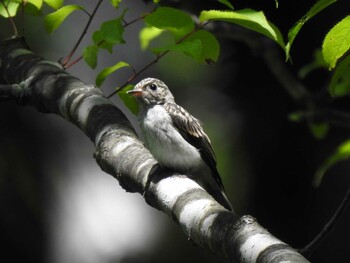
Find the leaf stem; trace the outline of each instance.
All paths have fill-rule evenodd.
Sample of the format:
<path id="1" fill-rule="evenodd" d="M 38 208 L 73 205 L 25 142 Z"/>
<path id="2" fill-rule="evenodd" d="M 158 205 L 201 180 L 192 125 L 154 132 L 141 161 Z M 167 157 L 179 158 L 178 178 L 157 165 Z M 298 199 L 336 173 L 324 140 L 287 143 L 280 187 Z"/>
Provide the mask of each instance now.
<path id="1" fill-rule="evenodd" d="M 66 69 L 71 66 L 78 62 L 81 58 L 78 59 L 72 63 L 68 65 L 67 65 L 70 60 L 74 54 L 80 44 L 82 40 L 86 34 L 89 27 L 97 11 L 103 0 L 99 0 L 96 5 L 92 13 L 90 14 L 85 11 L 89 16 L 88 22 L 87 23 L 83 31 L 78 40 L 69 54 L 62 62 L 63 67 Z"/>
<path id="2" fill-rule="evenodd" d="M 18 31 L 13 19 L 10 14 L 9 10 L 8 9 L 8 5 L 5 4 L 3 0 L 1 2 L 2 6 L 3 5 L 6 12 L 8 16 L 9 22 L 11 26 L 13 31 L 13 35 L 16 36 L 18 36 Z"/>

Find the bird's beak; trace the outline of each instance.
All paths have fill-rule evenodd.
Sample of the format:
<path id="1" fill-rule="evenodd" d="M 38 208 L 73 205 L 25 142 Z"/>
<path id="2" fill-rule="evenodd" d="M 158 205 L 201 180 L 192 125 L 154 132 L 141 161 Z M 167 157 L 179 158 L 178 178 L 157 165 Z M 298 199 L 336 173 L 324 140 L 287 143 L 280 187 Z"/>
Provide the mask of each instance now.
<path id="1" fill-rule="evenodd" d="M 126 93 L 131 95 L 135 97 L 139 97 L 142 96 L 143 91 L 140 89 L 132 89 L 134 90 L 130 90 L 126 92 Z"/>

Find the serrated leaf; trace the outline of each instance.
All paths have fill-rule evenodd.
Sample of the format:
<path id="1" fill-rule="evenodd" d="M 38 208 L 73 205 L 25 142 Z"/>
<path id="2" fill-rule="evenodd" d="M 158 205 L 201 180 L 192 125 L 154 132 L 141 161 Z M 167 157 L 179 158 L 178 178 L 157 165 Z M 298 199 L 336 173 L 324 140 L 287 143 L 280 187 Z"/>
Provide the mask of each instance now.
<path id="1" fill-rule="evenodd" d="M 16 15 L 19 5 L 20 4 L 9 0 L 5 0 L 5 1 L 0 2 L 0 16 L 2 16 L 6 18 L 11 17 L 17 16 Z"/>
<path id="2" fill-rule="evenodd" d="M 217 1 L 223 4 L 229 8 L 233 10 L 234 10 L 234 8 L 232 4 L 227 0 L 219 0 Z"/>
<path id="3" fill-rule="evenodd" d="M 143 50 L 147 49 L 151 41 L 161 34 L 163 31 L 164 30 L 151 26 L 147 26 L 141 30 L 139 35 L 141 47 Z"/>
<path id="4" fill-rule="evenodd" d="M 135 98 L 129 94 L 125 93 L 128 91 L 132 89 L 133 89 L 134 85 L 127 85 L 124 89 L 118 92 L 118 94 L 121 99 L 128 109 L 135 115 L 137 115 L 139 111 L 139 107 L 137 102 Z"/>
<path id="5" fill-rule="evenodd" d="M 314 180 L 313 184 L 316 186 L 319 186 L 327 170 L 333 166 L 337 163 L 341 161 L 348 160 L 350 157 L 350 140 L 346 140 L 341 144 L 337 147 L 336 151 L 318 168 L 315 174 Z"/>
<path id="6" fill-rule="evenodd" d="M 108 50 L 111 54 L 112 53 L 114 44 L 107 42 L 104 40 L 104 36 L 102 32 L 102 31 L 99 30 L 94 32 L 92 38 L 96 46 L 98 46 L 100 48 Z"/>
<path id="7" fill-rule="evenodd" d="M 293 43 L 295 38 L 304 24 L 318 13 L 330 5 L 336 2 L 338 0 L 320 0 L 315 3 L 311 8 L 301 19 L 297 21 L 295 25 L 289 30 L 288 35 L 288 43 L 286 44 L 286 48 L 285 52 L 286 54 L 286 58 L 289 59 L 290 55 L 290 49 Z"/>
<path id="8" fill-rule="evenodd" d="M 350 55 L 346 57 L 337 65 L 337 66 L 332 76 L 332 78 L 330 82 L 329 89 L 331 96 L 336 97 L 342 96 L 350 94 Z"/>
<path id="9" fill-rule="evenodd" d="M 47 32 L 51 33 L 58 28 L 61 24 L 73 11 L 79 10 L 83 10 L 85 9 L 81 6 L 77 5 L 66 5 L 68 6 L 64 6 L 56 11 L 46 16 L 44 21 Z"/>
<path id="10" fill-rule="evenodd" d="M 63 3 L 63 0 L 44 0 L 44 2 L 54 9 L 56 10 L 62 7 Z"/>
<path id="11" fill-rule="evenodd" d="M 104 69 L 100 72 L 96 78 L 96 84 L 97 86 L 101 86 L 105 79 L 112 73 L 124 67 L 130 67 L 130 65 L 128 63 L 121 61 L 116 64 L 110 67 L 108 67 Z"/>
<path id="12" fill-rule="evenodd" d="M 92 69 L 96 68 L 97 64 L 98 48 L 96 45 L 92 45 L 84 48 L 83 53 L 83 57 L 85 61 Z"/>
<path id="13" fill-rule="evenodd" d="M 119 8 L 119 4 L 120 4 L 122 0 L 110 0 L 111 3 L 113 7 L 117 8 L 115 9 Z"/>
<path id="14" fill-rule="evenodd" d="M 341 58 L 350 48 L 350 15 L 342 20 L 331 29 L 327 34 L 323 43 L 322 48 L 322 52 L 325 60 L 329 66 L 329 69 L 333 69 L 335 66 L 339 58 Z"/>
<path id="15" fill-rule="evenodd" d="M 244 10 L 232 11 L 222 11 L 216 10 L 202 11 L 199 18 L 201 22 L 208 20 L 215 20 L 224 21 L 237 24 L 252 30 L 260 33 L 274 40 L 284 49 L 285 45 L 281 34 L 278 28 L 266 19 L 265 14 L 261 11 L 257 11 L 250 9 L 242 9 Z"/>
<path id="16" fill-rule="evenodd" d="M 104 22 L 101 26 L 101 32 L 103 40 L 107 42 L 112 44 L 125 43 L 124 39 L 123 38 L 124 28 L 122 24 L 122 19 L 120 18 L 116 18 L 118 19 L 111 20 Z"/>
<path id="17" fill-rule="evenodd" d="M 150 14 L 146 16 L 144 20 L 146 24 L 160 29 L 164 29 L 169 31 L 175 35 L 176 37 L 180 37 L 192 31 L 195 26 L 194 22 L 190 16 L 186 13 L 177 9 L 168 7 L 160 7 Z"/>

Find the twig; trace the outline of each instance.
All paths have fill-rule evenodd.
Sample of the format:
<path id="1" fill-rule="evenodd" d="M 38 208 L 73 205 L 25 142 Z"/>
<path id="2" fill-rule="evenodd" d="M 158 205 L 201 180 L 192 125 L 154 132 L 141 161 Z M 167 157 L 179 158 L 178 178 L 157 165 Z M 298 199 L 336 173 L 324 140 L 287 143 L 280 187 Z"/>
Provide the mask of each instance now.
<path id="1" fill-rule="evenodd" d="M 1 1 L 2 6 L 3 5 L 6 12 L 8 16 L 9 22 L 13 30 L 13 32 L 14 36 L 18 36 L 18 31 L 13 19 L 10 14 L 8 8 L 8 6 L 3 2 L 5 1 Z"/>
<path id="2" fill-rule="evenodd" d="M 122 85 L 114 91 L 114 92 L 107 96 L 108 99 L 123 89 L 131 82 L 142 73 L 145 71 L 154 64 L 158 62 L 158 60 L 168 53 L 170 51 L 168 50 L 163 52 L 162 53 L 157 55 L 155 59 L 142 68 L 141 70 L 137 72 L 134 69 L 134 74 Z"/>
<path id="3" fill-rule="evenodd" d="M 123 19 L 124 25 L 123 25 L 124 27 L 125 28 L 133 24 L 134 23 L 139 21 L 143 19 L 152 12 L 148 12 L 143 15 L 132 20 L 128 22 L 124 20 Z"/>
<path id="4" fill-rule="evenodd" d="M 71 56 L 71 53 L 67 62 L 67 57 L 62 64 L 65 65 L 65 69 L 66 69 L 72 66 L 77 63 L 82 59 L 83 59 L 83 55 L 79 56 L 79 57 L 69 64 L 68 65 L 69 60 L 73 54 Z M 147 13 L 142 16 L 135 19 L 129 22 L 123 21 L 125 24 L 123 26 L 124 28 L 131 25 L 136 22 L 143 19 L 146 16 L 150 14 L 151 13 Z M 99 46 L 105 42 L 103 41 L 101 41 L 101 42 L 96 45 Z M 91 14 L 94 15 L 94 14 L 95 13 Z M 86 31 L 85 32 L 86 34 Z"/>
<path id="5" fill-rule="evenodd" d="M 70 66 L 71 66 L 77 62 L 77 61 L 74 63 L 69 64 L 71 65 L 67 65 L 70 60 L 74 54 L 80 44 L 88 29 L 99 7 L 103 0 L 99 0 L 94 9 L 91 15 L 85 11 L 89 16 L 89 19 L 83 31 L 78 40 L 69 54 L 62 62 L 62 66 L 63 64 L 64 68 L 68 68 Z M 79 58 L 78 62 L 80 60 Z"/>
<path id="6" fill-rule="evenodd" d="M 307 246 L 302 249 L 298 251 L 307 258 L 311 256 L 311 255 L 314 251 L 321 243 L 324 240 L 334 227 L 338 221 L 345 209 L 350 200 L 350 188 L 349 188 L 341 203 L 336 211 L 332 217 L 327 223 L 321 231 L 315 238 L 314 240 L 310 242 Z"/>

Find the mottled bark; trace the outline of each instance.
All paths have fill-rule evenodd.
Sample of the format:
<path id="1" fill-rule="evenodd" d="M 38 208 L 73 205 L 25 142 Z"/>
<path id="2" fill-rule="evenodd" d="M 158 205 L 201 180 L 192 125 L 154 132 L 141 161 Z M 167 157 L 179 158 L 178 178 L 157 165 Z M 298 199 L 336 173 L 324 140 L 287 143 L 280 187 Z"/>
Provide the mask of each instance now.
<path id="1" fill-rule="evenodd" d="M 153 157 L 138 138 L 132 126 L 123 113 L 105 97 L 101 91 L 92 85 L 88 85 L 63 70 L 59 64 L 44 60 L 29 50 L 21 39 L 14 39 L 0 43 L 0 77 L 2 85 L 0 85 L 0 100 L 17 100 L 20 105 L 30 105 L 42 112 L 58 114 L 81 129 L 92 140 L 96 147 L 95 158 L 101 169 L 115 177 L 126 191 L 139 193 L 143 195 L 147 203 L 154 207 L 167 213 L 173 220 L 177 222 L 189 238 L 195 243 L 233 261 L 244 262 L 309 262 L 289 246 L 271 235 L 267 230 L 260 226 L 254 218 L 250 216 L 241 217 L 228 211 L 221 206 L 194 181 L 183 175 L 159 167 Z"/>

